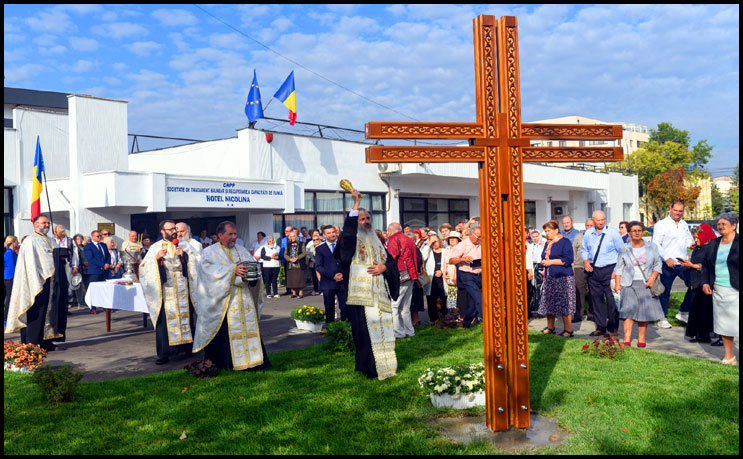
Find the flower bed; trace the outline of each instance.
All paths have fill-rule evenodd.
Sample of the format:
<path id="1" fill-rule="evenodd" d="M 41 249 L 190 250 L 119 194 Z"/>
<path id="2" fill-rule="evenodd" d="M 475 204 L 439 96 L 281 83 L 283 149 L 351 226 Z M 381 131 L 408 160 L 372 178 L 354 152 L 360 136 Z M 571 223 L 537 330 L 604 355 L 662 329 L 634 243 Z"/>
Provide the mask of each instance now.
<path id="1" fill-rule="evenodd" d="M 467 408 L 473 406 L 484 405 L 484 393 L 485 383 L 483 362 L 466 365 L 461 365 L 437 369 L 428 369 L 418 380 L 420 386 L 429 393 L 433 404 L 438 407 Z"/>
<path id="2" fill-rule="evenodd" d="M 4 368 L 12 371 L 31 372 L 35 371 L 43 362 L 47 355 L 47 351 L 33 344 L 23 344 L 12 341 L 5 341 L 4 346 Z"/>

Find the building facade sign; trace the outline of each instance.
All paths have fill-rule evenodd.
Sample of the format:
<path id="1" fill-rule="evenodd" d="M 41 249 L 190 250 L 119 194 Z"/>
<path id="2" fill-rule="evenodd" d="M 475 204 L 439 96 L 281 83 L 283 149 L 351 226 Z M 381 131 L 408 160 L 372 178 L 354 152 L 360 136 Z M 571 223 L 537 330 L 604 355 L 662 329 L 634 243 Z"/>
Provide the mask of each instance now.
<path id="1" fill-rule="evenodd" d="M 277 184 L 254 183 L 227 181 L 196 181 L 192 180 L 168 178 L 166 187 L 168 208 L 208 208 L 276 209 L 285 207 L 284 184 Z"/>

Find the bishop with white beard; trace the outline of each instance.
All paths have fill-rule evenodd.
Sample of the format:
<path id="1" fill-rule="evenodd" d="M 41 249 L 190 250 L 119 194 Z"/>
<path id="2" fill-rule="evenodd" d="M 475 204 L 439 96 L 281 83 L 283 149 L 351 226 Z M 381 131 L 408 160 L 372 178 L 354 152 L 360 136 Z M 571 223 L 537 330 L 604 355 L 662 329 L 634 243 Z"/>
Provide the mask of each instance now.
<path id="1" fill-rule="evenodd" d="M 344 283 L 347 283 L 347 311 L 351 325 L 356 352 L 356 364 L 355 369 L 371 379 L 377 378 L 382 380 L 396 375 L 397 365 L 392 314 L 392 301 L 398 297 L 399 289 L 399 274 L 396 262 L 383 246 L 372 227 L 370 214 L 365 209 L 359 209 L 361 196 L 357 189 L 352 191 L 354 206 L 345 221 L 338 248 L 335 253 L 342 266 Z"/>

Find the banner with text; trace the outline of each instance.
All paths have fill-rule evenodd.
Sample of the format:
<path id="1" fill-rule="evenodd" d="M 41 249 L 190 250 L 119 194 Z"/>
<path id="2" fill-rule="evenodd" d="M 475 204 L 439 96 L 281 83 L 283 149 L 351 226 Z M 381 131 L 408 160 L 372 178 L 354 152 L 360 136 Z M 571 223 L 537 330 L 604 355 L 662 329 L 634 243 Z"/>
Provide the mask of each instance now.
<path id="1" fill-rule="evenodd" d="M 221 181 L 199 181 L 167 178 L 167 208 L 214 208 L 285 209 L 285 186 L 281 184 L 273 184 Z"/>

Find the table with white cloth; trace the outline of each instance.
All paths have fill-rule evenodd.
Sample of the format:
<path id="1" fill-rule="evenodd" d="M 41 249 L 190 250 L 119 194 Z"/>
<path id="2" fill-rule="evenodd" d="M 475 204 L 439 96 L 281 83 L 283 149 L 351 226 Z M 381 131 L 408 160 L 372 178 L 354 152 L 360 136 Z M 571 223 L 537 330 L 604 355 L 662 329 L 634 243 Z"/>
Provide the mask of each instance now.
<path id="1" fill-rule="evenodd" d="M 147 316 L 149 313 L 141 285 L 137 282 L 132 285 L 125 285 L 107 282 L 90 282 L 85 298 L 86 304 L 92 307 L 98 307 L 106 309 L 106 316 L 107 332 L 111 332 L 110 319 L 112 309 L 131 311 L 143 313 L 143 326 L 147 328 Z"/>

